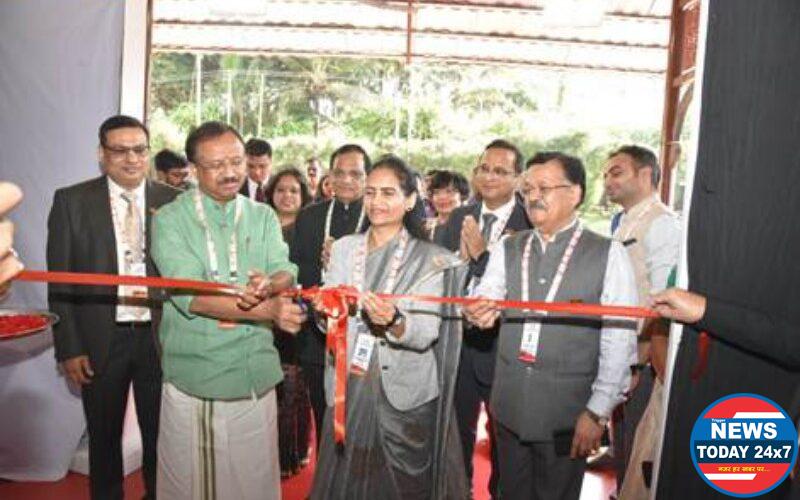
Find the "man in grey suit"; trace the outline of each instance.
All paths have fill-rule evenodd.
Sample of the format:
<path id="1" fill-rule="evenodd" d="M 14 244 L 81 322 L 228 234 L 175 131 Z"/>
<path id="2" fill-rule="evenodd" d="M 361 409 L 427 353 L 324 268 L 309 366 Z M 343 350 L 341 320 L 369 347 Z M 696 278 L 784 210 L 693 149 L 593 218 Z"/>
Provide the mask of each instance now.
<path id="1" fill-rule="evenodd" d="M 485 300 L 465 308 L 465 318 L 480 328 L 489 329 L 500 319 L 497 354 L 490 406 L 494 419 L 500 474 L 500 490 L 507 499 L 579 499 L 586 456 L 596 450 L 614 407 L 621 402 L 630 382 L 630 367 L 636 360 L 636 321 L 547 315 L 515 310 L 500 311 L 492 300 Z M 561 153 L 541 153 L 529 160 L 522 186 L 527 211 L 535 229 L 517 233 L 496 246 L 474 295 L 496 300 L 500 299 L 637 305 L 637 289 L 629 257 L 621 244 L 585 229 L 575 213 L 585 195 L 585 170 L 580 160 Z"/>
<path id="2" fill-rule="evenodd" d="M 160 311 L 155 291 L 133 287 L 85 287 L 51 284 L 48 290 L 49 308 L 62 318 L 53 328 L 55 354 L 68 379 L 80 387 L 89 438 L 90 486 L 91 498 L 123 499 L 122 429 L 129 390 L 132 383 L 143 447 L 143 474 L 146 498 L 155 498 L 156 457 L 161 387 L 161 372 L 155 334 Z M 150 255 L 150 222 L 153 211 L 172 200 L 180 191 L 145 178 L 149 165 L 149 133 L 140 120 L 119 114 L 108 119 L 100 126 L 98 155 L 105 175 L 56 191 L 48 222 L 47 263 L 51 271 L 62 271 L 157 276 L 157 272 Z"/>

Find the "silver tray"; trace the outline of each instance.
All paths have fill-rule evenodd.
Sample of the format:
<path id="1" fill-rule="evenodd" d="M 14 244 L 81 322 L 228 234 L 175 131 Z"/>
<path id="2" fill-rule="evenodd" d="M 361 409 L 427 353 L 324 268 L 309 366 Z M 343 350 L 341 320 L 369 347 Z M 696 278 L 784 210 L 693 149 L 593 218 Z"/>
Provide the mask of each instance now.
<path id="1" fill-rule="evenodd" d="M 0 317 L 16 315 L 34 315 L 46 318 L 46 325 L 36 328 L 32 328 L 11 334 L 3 333 L 0 329 L 0 342 L 8 340 L 12 340 L 46 331 L 47 328 L 50 327 L 59 321 L 59 317 L 55 314 L 51 312 L 42 310 L 28 310 L 6 309 L 0 309 Z"/>

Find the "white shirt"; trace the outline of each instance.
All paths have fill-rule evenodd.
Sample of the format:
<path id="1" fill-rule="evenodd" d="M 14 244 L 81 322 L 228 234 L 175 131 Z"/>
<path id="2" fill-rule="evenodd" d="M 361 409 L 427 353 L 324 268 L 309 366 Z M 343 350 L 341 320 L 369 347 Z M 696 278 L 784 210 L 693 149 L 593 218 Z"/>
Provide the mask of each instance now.
<path id="1" fill-rule="evenodd" d="M 491 253 L 494 249 L 503 238 L 503 232 L 514 209 L 516 200 L 513 194 L 509 201 L 493 210 L 489 209 L 485 202 L 482 202 L 478 223 L 479 227 L 479 231 L 483 232 L 484 224 L 484 215 L 489 214 L 494 214 L 496 218 L 491 229 L 489 241 L 485 242 L 487 251 Z M 467 286 L 467 292 L 471 293 L 481 278 L 472 275 Z"/>
<path id="2" fill-rule="evenodd" d="M 516 202 L 515 196 L 513 194 L 509 201 L 493 210 L 490 210 L 484 202 L 482 203 L 480 215 L 478 223 L 479 225 L 479 230 L 483 231 L 484 221 L 483 216 L 487 214 L 493 214 L 497 217 L 492 228 L 490 240 L 487 244 L 487 248 L 490 252 L 496 243 L 500 240 L 506 225 L 514 209 Z M 505 220 L 505 224 L 501 223 Z"/>
<path id="3" fill-rule="evenodd" d="M 128 203 L 121 195 L 127 191 L 108 176 L 109 191 L 116 244 L 118 274 L 132 274 L 145 276 L 144 266 L 138 270 L 126 270 L 126 253 L 127 249 L 124 234 L 124 222 L 128 207 Z M 126 305 L 118 305 L 116 309 L 116 321 L 151 321 L 150 308 Z M 141 222 L 142 242 L 146 237 L 146 211 L 145 184 L 143 180 L 138 187 L 133 190 Z M 132 296 L 133 288 L 120 285 L 118 289 L 118 295 L 120 303 L 124 303 L 126 299 Z"/>
<path id="4" fill-rule="evenodd" d="M 597 376 L 592 385 L 592 393 L 585 407 L 598 415 L 609 417 L 616 406 L 624 400 L 624 393 L 628 390 L 630 382 L 630 366 L 638 362 L 636 331 L 637 321 L 604 316 L 600 334 L 600 350 Z M 609 252 L 601 297 L 601 305 L 637 306 L 639 302 L 636 283 L 633 268 L 626 250 L 619 242 L 612 241 Z M 505 257 L 505 245 L 500 244 L 492 251 L 485 273 L 472 295 L 498 300 L 507 299 Z M 539 242 L 544 241 L 538 231 L 534 230 Z M 573 227 L 572 223 L 560 231 L 564 231 Z"/>
<path id="5" fill-rule="evenodd" d="M 248 176 L 247 175 L 248 191 L 248 195 L 251 200 L 256 201 L 256 195 L 259 185 Z M 266 188 L 267 180 L 263 184 L 263 188 Z"/>

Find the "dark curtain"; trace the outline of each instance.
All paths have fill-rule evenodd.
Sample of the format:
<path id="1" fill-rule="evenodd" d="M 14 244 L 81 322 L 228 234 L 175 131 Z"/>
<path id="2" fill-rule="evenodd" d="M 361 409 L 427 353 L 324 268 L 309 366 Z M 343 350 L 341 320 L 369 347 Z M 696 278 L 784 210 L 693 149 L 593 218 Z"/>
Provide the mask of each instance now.
<path id="1" fill-rule="evenodd" d="M 718 398 L 737 392 L 753 392 L 773 399 L 796 419 L 800 411 L 797 390 L 800 379 L 800 330 L 793 325 L 800 325 L 800 230 L 800 136 L 800 3 L 796 0 L 711 0 L 702 92 L 699 149 L 689 222 L 688 248 L 689 288 L 710 297 L 709 310 L 715 317 L 700 325 L 708 330 L 712 339 L 704 372 L 698 377 L 691 376 L 698 363 L 698 329 L 686 327 L 680 343 L 668 408 L 667 424 L 657 494 L 658 499 L 726 498 L 707 486 L 693 468 L 689 450 L 691 428 L 702 410 Z M 789 496 L 789 481 L 769 494 L 771 499 Z"/>

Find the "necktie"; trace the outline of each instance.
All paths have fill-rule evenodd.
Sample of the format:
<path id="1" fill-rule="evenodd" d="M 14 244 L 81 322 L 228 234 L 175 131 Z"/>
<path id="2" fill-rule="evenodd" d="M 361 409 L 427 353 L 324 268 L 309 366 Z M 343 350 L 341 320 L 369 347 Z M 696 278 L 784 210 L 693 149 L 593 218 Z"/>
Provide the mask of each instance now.
<path id="1" fill-rule="evenodd" d="M 484 241 L 488 244 L 490 240 L 492 232 L 492 228 L 497 218 L 496 214 L 488 213 L 482 215 L 483 227 L 481 231 L 481 235 Z"/>
<path id="2" fill-rule="evenodd" d="M 131 256 L 125 261 L 134 262 L 141 262 L 143 259 L 143 244 L 142 223 L 136 201 L 136 197 L 134 191 L 126 191 L 121 194 L 123 199 L 127 202 L 127 208 L 124 220 L 124 238 Z"/>
<path id="3" fill-rule="evenodd" d="M 613 215 L 611 222 L 611 234 L 613 235 L 616 231 L 620 224 L 623 213 L 624 212 L 619 212 Z"/>
<path id="4" fill-rule="evenodd" d="M 265 194 L 261 184 L 259 183 L 256 188 L 255 201 L 260 202 L 265 202 Z"/>

